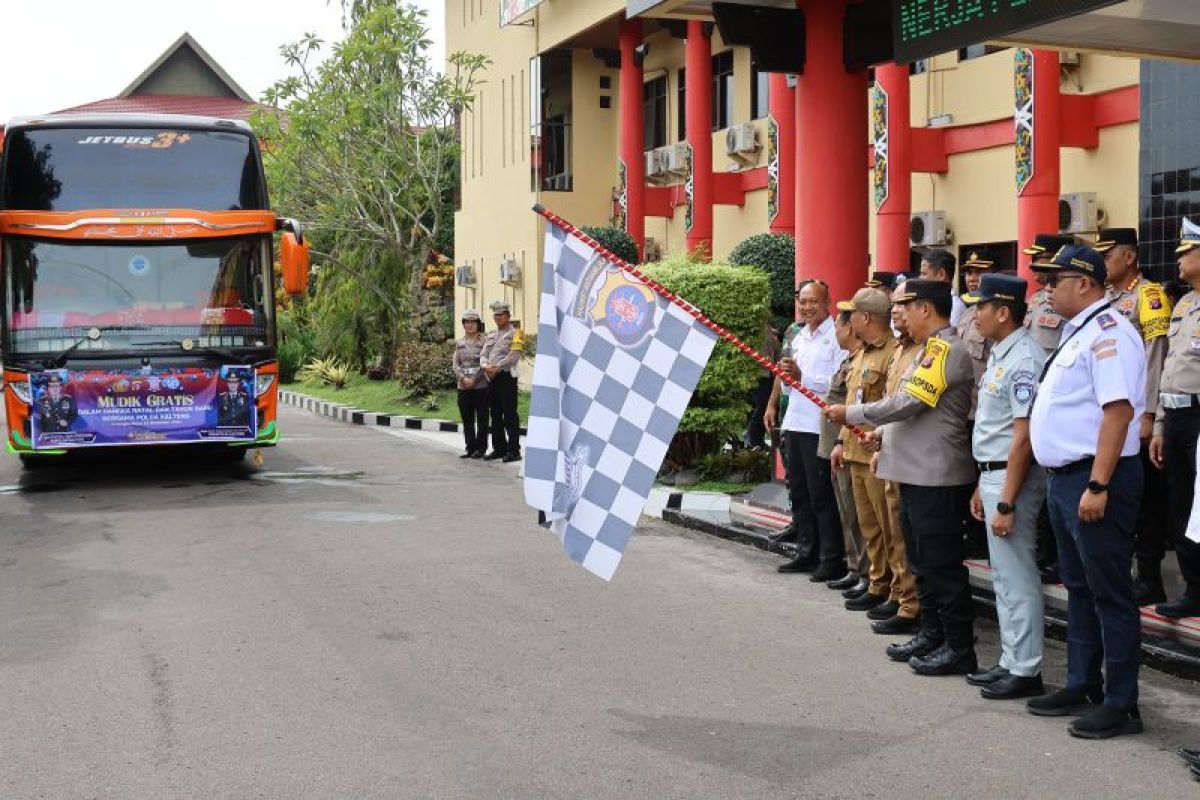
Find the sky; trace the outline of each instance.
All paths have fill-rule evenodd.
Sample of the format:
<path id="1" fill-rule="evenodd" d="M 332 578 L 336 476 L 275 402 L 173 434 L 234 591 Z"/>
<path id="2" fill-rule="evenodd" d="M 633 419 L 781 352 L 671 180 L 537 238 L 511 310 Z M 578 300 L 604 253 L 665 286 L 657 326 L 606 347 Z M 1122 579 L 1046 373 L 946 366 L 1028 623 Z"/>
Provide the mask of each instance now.
<path id="1" fill-rule="evenodd" d="M 313 32 L 328 42 L 342 37 L 339 0 L 207 0 L 196 2 L 174 0 L 122 0 L 106 4 L 93 0 L 3 0 L 3 19 L 0 23 L 0 73 L 6 77 L 0 85 L 0 124 L 14 116 L 46 113 L 118 95 L 184 32 L 190 33 L 242 88 L 255 98 L 287 72 L 278 47 Z M 428 11 L 436 65 L 444 61 L 444 0 L 410 0 Z"/>

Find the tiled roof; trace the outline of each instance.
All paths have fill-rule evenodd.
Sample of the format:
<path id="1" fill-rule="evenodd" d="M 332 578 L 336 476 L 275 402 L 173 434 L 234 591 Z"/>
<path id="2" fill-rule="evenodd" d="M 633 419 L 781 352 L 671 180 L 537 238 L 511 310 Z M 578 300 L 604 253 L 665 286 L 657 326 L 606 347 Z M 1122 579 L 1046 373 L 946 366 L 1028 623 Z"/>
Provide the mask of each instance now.
<path id="1" fill-rule="evenodd" d="M 55 112 L 59 114 L 118 113 L 191 115 L 244 120 L 249 118 L 257 107 L 257 103 L 251 103 L 235 98 L 199 96 L 164 95 L 134 95 L 134 96 L 110 98 Z"/>

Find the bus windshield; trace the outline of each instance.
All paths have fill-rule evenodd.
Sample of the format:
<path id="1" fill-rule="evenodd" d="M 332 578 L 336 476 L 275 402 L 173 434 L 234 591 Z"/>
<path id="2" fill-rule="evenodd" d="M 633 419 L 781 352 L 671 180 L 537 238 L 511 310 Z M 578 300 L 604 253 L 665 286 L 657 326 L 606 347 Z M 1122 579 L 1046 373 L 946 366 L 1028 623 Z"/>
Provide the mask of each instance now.
<path id="1" fill-rule="evenodd" d="M 122 243 L 102 244 L 10 238 L 4 242 L 8 300 L 6 353 L 42 354 L 60 352 L 98 327 L 105 334 L 79 350 L 178 349 L 185 340 L 198 347 L 272 347 L 270 239 L 264 236 L 174 243 Z"/>
<path id="2" fill-rule="evenodd" d="M 75 128 L 32 128 L 14 130 L 5 143 L 4 184 L 0 193 L 0 203 L 4 209 L 30 211 L 77 211 L 91 209 L 190 209 L 206 211 L 261 210 L 268 208 L 254 139 L 244 133 L 194 130 Z"/>

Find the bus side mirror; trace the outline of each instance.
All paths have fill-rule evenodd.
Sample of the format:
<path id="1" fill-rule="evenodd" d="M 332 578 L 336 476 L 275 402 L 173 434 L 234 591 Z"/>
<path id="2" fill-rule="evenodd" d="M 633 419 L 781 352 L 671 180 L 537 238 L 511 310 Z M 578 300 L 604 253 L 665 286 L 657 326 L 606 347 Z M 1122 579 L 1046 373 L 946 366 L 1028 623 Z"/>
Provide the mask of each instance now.
<path id="1" fill-rule="evenodd" d="M 296 234 L 291 231 L 286 231 L 282 234 L 281 253 L 282 279 L 285 291 L 291 295 L 301 295 L 307 293 L 310 261 L 308 243 L 298 238 Z"/>

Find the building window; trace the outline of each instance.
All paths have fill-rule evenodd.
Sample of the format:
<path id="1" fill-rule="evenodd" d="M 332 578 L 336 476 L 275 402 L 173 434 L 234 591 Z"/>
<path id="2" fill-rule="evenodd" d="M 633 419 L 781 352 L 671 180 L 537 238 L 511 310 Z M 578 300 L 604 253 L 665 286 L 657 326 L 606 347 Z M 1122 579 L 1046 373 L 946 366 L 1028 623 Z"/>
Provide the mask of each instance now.
<path id="1" fill-rule="evenodd" d="M 686 70 L 682 68 L 677 70 L 677 140 L 681 142 L 686 140 Z"/>
<path id="2" fill-rule="evenodd" d="M 723 129 L 728 127 L 733 117 L 734 60 L 732 50 L 727 50 L 712 57 L 712 127 L 714 131 Z"/>
<path id="3" fill-rule="evenodd" d="M 752 119 L 764 119 L 770 115 L 769 98 L 769 73 L 761 72 L 758 68 L 756 63 L 752 63 L 751 70 L 751 107 Z"/>
<path id="4" fill-rule="evenodd" d="M 667 112 L 668 106 L 667 99 L 668 93 L 667 78 L 665 75 L 643 83 L 644 149 L 649 150 L 664 147 L 667 143 Z"/>
<path id="5" fill-rule="evenodd" d="M 572 90 L 572 52 L 559 50 L 549 52 L 532 60 L 530 73 L 531 183 L 534 191 L 571 191 L 573 187 L 571 122 L 573 113 Z"/>
<path id="6" fill-rule="evenodd" d="M 958 50 L 958 60 L 961 62 L 978 58 L 1007 49 L 1007 48 L 982 44 L 975 44 Z"/>

